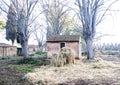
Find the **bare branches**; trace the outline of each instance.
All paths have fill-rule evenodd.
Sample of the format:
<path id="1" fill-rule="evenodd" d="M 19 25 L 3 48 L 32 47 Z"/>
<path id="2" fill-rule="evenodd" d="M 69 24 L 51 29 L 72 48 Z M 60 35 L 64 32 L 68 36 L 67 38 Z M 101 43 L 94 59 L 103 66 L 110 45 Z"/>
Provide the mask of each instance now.
<path id="1" fill-rule="evenodd" d="M 38 0 L 34 1 L 36 2 L 31 2 L 28 8 L 28 13 L 29 11 L 28 15 L 32 15 L 31 14 L 35 7 L 38 2 Z M 33 3 L 34 3 L 34 4 L 33 5 Z"/>
<path id="2" fill-rule="evenodd" d="M 3 12 L 7 14 L 8 13 L 6 9 L 4 9 L 7 5 L 7 8 L 9 8 L 9 5 L 3 0 L 1 0 L 1 3 L 0 6 L 1 4 L 0 8 Z M 3 7 L 4 5 L 4 8 Z"/>
<path id="3" fill-rule="evenodd" d="M 1 1 L 8 7 L 10 6 L 3 0 Z"/>
<path id="4" fill-rule="evenodd" d="M 104 11 L 102 15 L 99 19 L 99 21 L 98 19 L 96 24 L 97 26 L 100 22 L 101 24 L 102 19 L 103 21 L 103 16 L 104 18 L 106 13 L 112 5 L 118 1 L 120 0 L 116 0 L 112 2 Z"/>
<path id="5" fill-rule="evenodd" d="M 78 6 L 79 10 L 79 17 L 82 23 L 84 33 L 83 31 L 84 34 L 85 32 L 85 37 L 87 35 L 91 35 L 93 38 L 95 35 L 96 26 L 100 23 L 102 22 L 100 21 L 102 21 L 104 16 L 105 16 L 106 13 L 113 4 L 119 0 L 116 0 L 112 1 L 112 3 L 106 8 L 102 14 L 103 15 L 98 16 L 98 12 L 100 12 L 98 10 L 104 5 L 104 1 L 102 0 L 83 0 L 79 1 L 81 0 L 76 0 L 76 5 Z"/>
<path id="6" fill-rule="evenodd" d="M 7 14 L 8 12 L 1 7 L 0 8 L 1 10 Z"/>
<path id="7" fill-rule="evenodd" d="M 48 36 L 51 35 L 57 35 L 61 33 L 64 28 L 64 27 L 67 22 L 66 18 L 69 16 L 66 17 L 66 15 L 68 15 L 68 13 L 71 9 L 70 8 L 65 5 L 67 4 L 63 4 L 65 3 L 58 1 L 60 0 L 54 0 L 56 1 L 52 0 L 54 1 L 50 0 L 52 1 L 48 0 L 42 0 L 41 3 L 42 9 L 45 10 L 44 15 L 45 15 L 46 21 L 48 27 L 47 28 L 48 32 Z"/>

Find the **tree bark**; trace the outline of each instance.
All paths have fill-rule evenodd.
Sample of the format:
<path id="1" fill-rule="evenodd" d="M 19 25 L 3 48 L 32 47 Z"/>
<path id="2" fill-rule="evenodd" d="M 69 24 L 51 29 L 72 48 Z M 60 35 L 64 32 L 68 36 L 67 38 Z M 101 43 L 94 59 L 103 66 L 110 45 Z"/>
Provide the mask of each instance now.
<path id="1" fill-rule="evenodd" d="M 24 60 L 26 60 L 28 56 L 28 40 L 26 40 L 22 43 L 21 47 L 22 45 L 22 54 L 24 58 Z"/>
<path id="2" fill-rule="evenodd" d="M 89 60 L 94 58 L 93 51 L 93 39 L 91 38 L 87 38 L 86 40 L 85 38 L 86 45 L 87 57 L 88 61 Z"/>

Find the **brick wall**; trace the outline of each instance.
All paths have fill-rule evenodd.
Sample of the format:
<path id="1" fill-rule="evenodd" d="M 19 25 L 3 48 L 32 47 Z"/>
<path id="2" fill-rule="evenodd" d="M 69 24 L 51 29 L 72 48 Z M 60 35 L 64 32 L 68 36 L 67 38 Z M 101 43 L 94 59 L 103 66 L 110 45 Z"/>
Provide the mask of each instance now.
<path id="1" fill-rule="evenodd" d="M 47 53 L 49 58 L 53 53 L 58 53 L 58 52 L 60 49 L 60 43 L 62 42 L 48 42 L 47 45 Z M 79 44 L 81 43 L 77 42 L 65 42 L 65 46 L 71 48 L 75 53 L 75 57 L 80 57 L 81 55 L 80 48 L 82 48 L 78 46 L 81 46 Z"/>
<path id="2" fill-rule="evenodd" d="M 75 57 L 79 57 L 79 43 L 77 42 L 68 42 L 67 41 L 66 46 L 71 48 L 74 52 L 75 53 Z"/>
<path id="3" fill-rule="evenodd" d="M 60 49 L 60 45 L 57 41 L 57 43 L 53 42 L 51 43 L 47 43 L 47 53 L 49 58 L 53 53 L 58 53 L 58 52 Z"/>

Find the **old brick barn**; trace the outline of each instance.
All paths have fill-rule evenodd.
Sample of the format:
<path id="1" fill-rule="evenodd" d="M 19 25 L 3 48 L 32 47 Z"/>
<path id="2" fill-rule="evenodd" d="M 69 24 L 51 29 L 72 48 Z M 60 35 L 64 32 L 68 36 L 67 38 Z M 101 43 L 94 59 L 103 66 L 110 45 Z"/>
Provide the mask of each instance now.
<path id="1" fill-rule="evenodd" d="M 0 56 L 13 56 L 17 54 L 17 47 L 16 46 L 8 45 L 10 44 L 0 43 Z"/>
<path id="2" fill-rule="evenodd" d="M 57 53 L 60 49 L 60 48 L 64 47 L 68 47 L 72 49 L 75 53 L 75 58 L 80 58 L 81 54 L 81 40 L 80 36 L 76 35 L 55 35 L 57 36 L 53 36 L 49 38 L 48 37 L 47 44 L 47 51 L 48 55 L 46 56 L 51 57 L 53 53 Z"/>

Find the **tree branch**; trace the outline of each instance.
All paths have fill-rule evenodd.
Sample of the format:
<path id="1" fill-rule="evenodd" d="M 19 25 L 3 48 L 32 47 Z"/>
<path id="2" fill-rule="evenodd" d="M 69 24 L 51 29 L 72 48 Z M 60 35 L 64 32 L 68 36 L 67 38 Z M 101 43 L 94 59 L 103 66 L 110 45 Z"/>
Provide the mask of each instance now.
<path id="1" fill-rule="evenodd" d="M 120 0 L 116 0 L 112 2 L 107 8 L 102 15 L 100 19 L 101 20 L 97 20 L 99 21 L 95 24 L 98 25 L 100 23 L 101 23 L 102 20 L 106 13 L 112 5 L 118 1 Z"/>

